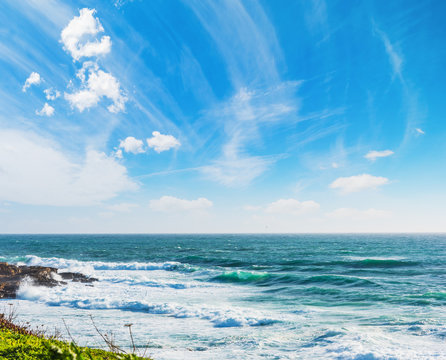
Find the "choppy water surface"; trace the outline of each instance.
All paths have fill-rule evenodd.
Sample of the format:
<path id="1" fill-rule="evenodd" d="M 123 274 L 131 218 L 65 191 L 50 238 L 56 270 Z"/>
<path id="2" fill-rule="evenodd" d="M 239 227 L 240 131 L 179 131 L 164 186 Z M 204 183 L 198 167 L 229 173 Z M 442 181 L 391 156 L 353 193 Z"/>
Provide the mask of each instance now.
<path id="1" fill-rule="evenodd" d="M 0 261 L 52 266 L 65 270 L 82 272 L 100 279 L 93 285 L 74 283 L 50 289 L 35 287 L 25 282 L 20 289 L 20 300 L 15 300 L 21 318 L 63 330 L 65 320 L 78 343 L 93 346 L 103 346 L 91 323 L 89 315 L 93 315 L 97 326 L 105 332 L 113 331 L 118 343 L 125 347 L 131 345 L 125 324 L 131 323 L 137 346 L 149 346 L 148 353 L 156 359 L 364 359 L 446 359 L 446 235 L 19 235 L 2 235 L 0 239 Z"/>

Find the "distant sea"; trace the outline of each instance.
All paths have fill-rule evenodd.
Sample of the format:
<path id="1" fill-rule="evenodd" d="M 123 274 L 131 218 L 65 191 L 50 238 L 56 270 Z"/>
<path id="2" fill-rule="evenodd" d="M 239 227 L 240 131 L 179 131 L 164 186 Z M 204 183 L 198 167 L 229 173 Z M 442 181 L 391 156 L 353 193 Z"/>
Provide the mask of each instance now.
<path id="1" fill-rule="evenodd" d="M 158 360 L 185 359 L 347 359 L 364 360 L 387 359 L 446 359 L 446 235 L 328 235 L 0 235 L 0 260 L 19 264 L 53 266 L 66 271 L 77 271 L 100 279 L 95 284 L 72 283 L 52 288 L 39 288 L 25 282 L 20 289 L 19 300 L 1 300 L 0 307 L 16 306 L 20 320 L 30 321 L 33 326 L 44 325 L 51 332 L 55 327 L 65 333 L 64 319 L 76 341 L 82 345 L 105 347 L 89 319 L 92 314 L 97 327 L 105 333 L 112 331 L 118 345 L 128 349 L 130 341 L 126 324 L 131 323 L 136 345 L 140 348 L 148 346 L 147 354 Z"/>

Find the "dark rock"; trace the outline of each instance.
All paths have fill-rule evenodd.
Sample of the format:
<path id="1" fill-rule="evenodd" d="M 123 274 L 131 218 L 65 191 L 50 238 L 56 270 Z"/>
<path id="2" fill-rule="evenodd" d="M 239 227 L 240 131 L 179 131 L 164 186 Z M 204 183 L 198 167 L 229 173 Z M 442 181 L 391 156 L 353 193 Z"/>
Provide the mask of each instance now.
<path id="1" fill-rule="evenodd" d="M 18 290 L 22 281 L 28 279 L 38 286 L 43 286 L 52 287 L 63 284 L 67 282 L 57 280 L 59 275 L 62 279 L 85 283 L 90 283 L 98 280 L 82 274 L 66 272 L 58 274 L 58 269 L 50 267 L 36 266 L 18 266 L 10 264 L 4 262 L 0 262 L 0 298 L 16 298 Z"/>
<path id="2" fill-rule="evenodd" d="M 63 273 L 57 273 L 65 280 L 70 280 L 74 282 L 89 283 L 96 281 L 98 281 L 98 279 L 86 276 L 86 275 L 79 273 L 65 272 L 61 272 Z"/>

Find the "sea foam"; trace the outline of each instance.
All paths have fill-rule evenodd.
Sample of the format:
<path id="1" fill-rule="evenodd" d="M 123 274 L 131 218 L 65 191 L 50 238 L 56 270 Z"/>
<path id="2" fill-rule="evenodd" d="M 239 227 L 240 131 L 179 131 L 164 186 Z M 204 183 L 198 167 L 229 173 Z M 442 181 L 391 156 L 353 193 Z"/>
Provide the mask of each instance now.
<path id="1" fill-rule="evenodd" d="M 117 310 L 162 315 L 166 315 L 177 318 L 196 318 L 209 321 L 216 327 L 264 326 L 278 322 L 279 320 L 263 316 L 261 313 L 255 311 L 238 309 L 233 307 L 225 308 L 210 307 L 195 305 L 185 305 L 173 302 L 171 303 L 155 303 L 147 301 L 143 299 L 134 299 L 123 291 L 115 289 L 109 290 L 106 298 L 102 296 L 106 290 L 106 286 L 99 289 L 92 289 L 81 284 L 73 284 L 69 285 L 64 288 L 54 289 L 48 289 L 44 287 L 35 286 L 30 282 L 23 282 L 18 292 L 18 297 L 23 300 L 37 301 L 49 306 L 66 307 L 88 310 Z"/>

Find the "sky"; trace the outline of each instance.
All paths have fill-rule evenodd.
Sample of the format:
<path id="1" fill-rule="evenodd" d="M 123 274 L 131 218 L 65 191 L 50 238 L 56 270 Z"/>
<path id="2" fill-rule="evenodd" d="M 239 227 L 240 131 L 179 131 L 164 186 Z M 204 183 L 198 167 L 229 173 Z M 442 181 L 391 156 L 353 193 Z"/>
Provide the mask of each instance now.
<path id="1" fill-rule="evenodd" d="M 221 1 L 104 0 L 100 1 L 6 0 L 0 1 L 0 233 L 217 233 L 446 232 L 446 115 L 445 102 L 446 24 L 444 20 L 446 2 L 440 0 L 364 1 L 331 0 Z"/>

